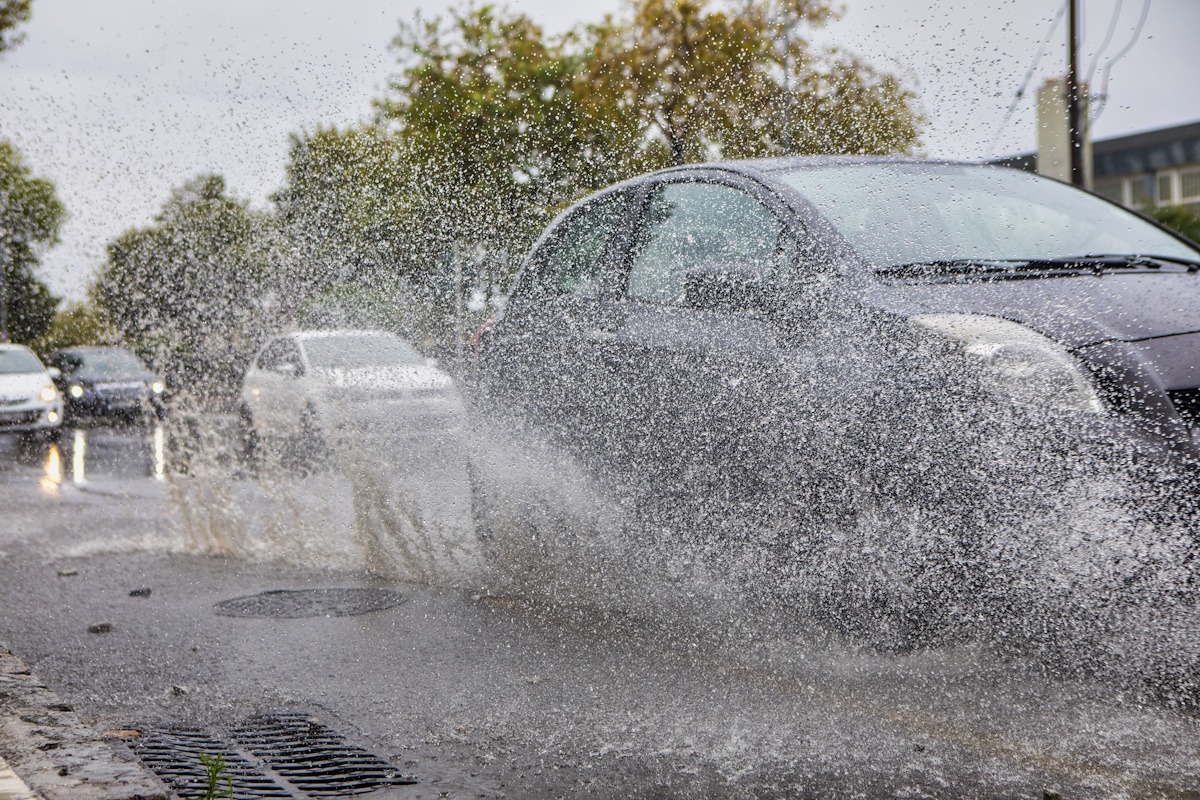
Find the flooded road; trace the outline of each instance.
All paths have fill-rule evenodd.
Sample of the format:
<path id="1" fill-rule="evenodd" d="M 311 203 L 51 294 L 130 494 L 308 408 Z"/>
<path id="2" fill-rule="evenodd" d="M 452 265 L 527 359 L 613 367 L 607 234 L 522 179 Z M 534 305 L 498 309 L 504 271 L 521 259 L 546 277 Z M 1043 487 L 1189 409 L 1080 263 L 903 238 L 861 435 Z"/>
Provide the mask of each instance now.
<path id="1" fill-rule="evenodd" d="M 728 586 L 706 584 L 681 561 L 629 563 L 633 552 L 606 545 L 602 526 L 618 523 L 622 510 L 597 504 L 564 468 L 556 473 L 552 494 L 509 453 L 494 464 L 525 497 L 524 528 L 500 527 L 476 541 L 461 442 L 395 440 L 344 450 L 320 470 L 267 462 L 252 470 L 228 455 L 218 419 L 211 442 L 181 440 L 165 427 L 69 430 L 57 446 L 0 441 L 0 482 L 6 507 L 0 542 L 0 639 L 99 730 L 188 724 L 220 732 L 257 713 L 313 713 L 414 775 L 421 783 L 396 797 L 962 797 L 1189 797 L 1200 772 L 1200 727 L 1193 713 L 1043 662 L 972 643 L 889 653 L 814 631 L 805 619 L 729 595 Z M 216 613 L 215 604 L 265 591 L 336 587 L 385 588 L 404 595 L 399 606 L 355 616 L 233 618 Z M 565 520 L 592 533 L 548 542 Z M 517 581 L 510 560 L 526 563 Z"/>

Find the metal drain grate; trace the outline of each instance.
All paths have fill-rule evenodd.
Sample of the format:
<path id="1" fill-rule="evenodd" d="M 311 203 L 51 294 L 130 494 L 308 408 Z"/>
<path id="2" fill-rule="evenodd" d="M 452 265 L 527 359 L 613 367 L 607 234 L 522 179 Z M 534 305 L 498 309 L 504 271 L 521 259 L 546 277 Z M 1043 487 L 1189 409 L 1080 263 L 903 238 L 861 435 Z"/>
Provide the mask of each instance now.
<path id="1" fill-rule="evenodd" d="M 291 783 L 312 797 L 321 798 L 368 793 L 384 786 L 414 784 L 417 780 L 400 774 L 397 769 L 378 757 L 358 747 L 348 744 L 342 736 L 312 718 L 297 714 L 256 718 L 234 730 L 233 737 L 238 743 Z"/>
<path id="2" fill-rule="evenodd" d="M 194 727 L 176 727 L 145 731 L 133 745 L 134 754 L 182 799 L 203 798 L 207 789 L 206 770 L 200 756 L 224 755 L 225 765 L 219 789 L 225 789 L 225 777 L 231 778 L 234 800 L 329 798 L 363 795 L 385 787 L 417 784 L 416 778 L 404 775 L 382 758 L 347 742 L 343 736 L 316 720 L 300 713 L 256 717 L 234 728 L 228 741 Z"/>
<path id="3" fill-rule="evenodd" d="M 202 755 L 212 757 L 222 753 L 225 758 L 224 776 L 231 778 L 235 799 L 240 800 L 258 800 L 262 798 L 282 798 L 293 800 L 295 796 L 269 777 L 226 744 L 204 732 L 195 728 L 176 727 L 170 729 L 144 732 L 133 748 L 138 758 L 161 779 L 182 799 L 203 798 L 207 790 L 206 769 L 200 760 Z"/>
<path id="4" fill-rule="evenodd" d="M 358 615 L 395 607 L 404 601 L 403 595 L 391 590 L 367 588 L 323 588 L 317 589 L 267 591 L 254 595 L 227 600 L 216 604 L 215 609 L 219 615 L 238 617 L 305 618 L 309 617 Z"/>

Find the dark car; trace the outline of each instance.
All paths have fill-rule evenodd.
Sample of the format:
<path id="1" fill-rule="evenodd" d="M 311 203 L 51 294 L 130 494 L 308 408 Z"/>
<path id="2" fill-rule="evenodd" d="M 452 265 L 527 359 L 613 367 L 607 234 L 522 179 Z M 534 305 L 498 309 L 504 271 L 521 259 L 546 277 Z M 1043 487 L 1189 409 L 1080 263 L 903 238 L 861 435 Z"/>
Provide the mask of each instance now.
<path id="1" fill-rule="evenodd" d="M 49 357 L 48 363 L 60 370 L 56 382 L 63 396 L 68 420 L 83 417 L 116 417 L 131 419 L 150 413 L 161 415 L 165 408 L 163 395 L 165 388 L 163 381 L 128 350 L 120 347 L 78 347 L 56 351 Z"/>
<path id="2" fill-rule="evenodd" d="M 989 480 L 970 477 L 1014 464 L 1012 474 L 1047 460 L 1027 454 L 1093 448 L 1068 467 L 1085 472 L 1093 457 L 1120 450 L 1122 459 L 1190 472 L 1200 457 L 1200 250 L 1186 240 L 1112 202 L 1054 180 L 1003 167 L 921 160 L 841 157 L 744 161 L 672 169 L 633 179 L 586 198 L 557 217 L 529 254 L 501 316 L 477 335 L 480 396 L 534 421 L 589 463 L 636 486 L 657 486 L 710 499 L 785 494 L 797 508 L 851 506 L 869 514 L 871 496 L 909 494 L 917 506 L 962 504 L 967 483 L 984 492 Z"/>

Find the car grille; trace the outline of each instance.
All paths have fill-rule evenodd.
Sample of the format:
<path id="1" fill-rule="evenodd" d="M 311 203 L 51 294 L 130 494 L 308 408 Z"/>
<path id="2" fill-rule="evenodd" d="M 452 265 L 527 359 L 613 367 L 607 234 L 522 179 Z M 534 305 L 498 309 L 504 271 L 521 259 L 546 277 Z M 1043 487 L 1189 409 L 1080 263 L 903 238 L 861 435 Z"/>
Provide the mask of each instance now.
<path id="1" fill-rule="evenodd" d="M 128 383 L 96 384 L 94 388 L 98 397 L 109 401 L 136 400 L 141 398 L 145 390 L 145 385 L 139 382 L 132 382 Z"/>
<path id="2" fill-rule="evenodd" d="M 21 404 L 29 401 L 29 397 L 0 397 L 0 408 L 7 406 L 11 406 Z"/>
<path id="3" fill-rule="evenodd" d="M 10 412 L 0 411 L 0 427 L 29 425 L 34 424 L 38 421 L 41 415 L 41 411 L 32 411 Z"/>
<path id="4" fill-rule="evenodd" d="M 1195 427 L 1200 426 L 1200 387 L 1189 389 L 1169 391 L 1167 393 L 1178 414 L 1189 425 Z"/>

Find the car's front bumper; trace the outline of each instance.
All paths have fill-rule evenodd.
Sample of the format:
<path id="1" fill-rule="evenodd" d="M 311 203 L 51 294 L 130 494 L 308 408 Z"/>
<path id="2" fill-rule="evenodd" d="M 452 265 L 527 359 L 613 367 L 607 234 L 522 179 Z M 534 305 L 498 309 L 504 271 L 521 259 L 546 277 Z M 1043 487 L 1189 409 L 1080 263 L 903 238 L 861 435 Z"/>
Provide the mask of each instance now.
<path id="1" fill-rule="evenodd" d="M 51 402 L 31 401 L 0 406 L 0 432 L 31 432 L 57 429 L 62 425 L 63 407 L 61 398 Z"/>

